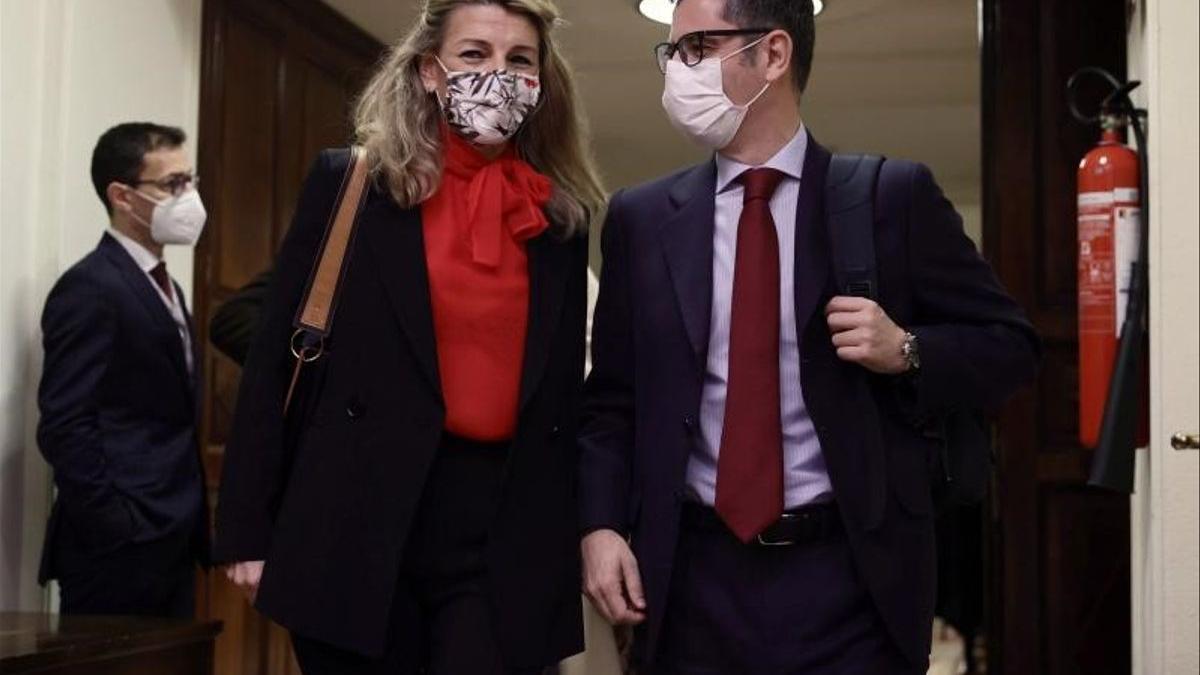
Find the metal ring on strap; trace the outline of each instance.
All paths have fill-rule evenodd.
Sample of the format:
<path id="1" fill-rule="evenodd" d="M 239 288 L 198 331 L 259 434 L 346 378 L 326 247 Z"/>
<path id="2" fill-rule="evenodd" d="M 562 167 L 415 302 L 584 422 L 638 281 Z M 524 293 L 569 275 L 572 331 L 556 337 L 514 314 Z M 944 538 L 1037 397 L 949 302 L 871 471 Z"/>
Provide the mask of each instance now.
<path id="1" fill-rule="evenodd" d="M 315 347 L 311 347 L 302 345 L 298 346 L 296 340 L 307 332 L 302 329 L 297 329 L 293 334 L 290 343 L 290 349 L 295 358 L 305 363 L 310 363 L 319 359 L 324 353 L 324 337 L 318 338 L 320 343 Z"/>

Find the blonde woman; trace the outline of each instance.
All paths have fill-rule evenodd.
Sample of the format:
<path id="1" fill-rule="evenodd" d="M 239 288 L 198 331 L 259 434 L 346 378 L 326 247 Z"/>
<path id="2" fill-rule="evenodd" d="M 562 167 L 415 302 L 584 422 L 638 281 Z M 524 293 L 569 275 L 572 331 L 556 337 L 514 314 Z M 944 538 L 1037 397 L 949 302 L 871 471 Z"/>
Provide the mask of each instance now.
<path id="1" fill-rule="evenodd" d="M 573 415 L 583 375 L 588 222 L 604 198 L 587 152 L 569 69 L 553 42 L 559 12 L 549 0 L 429 0 L 415 26 L 383 63 L 357 104 L 357 141 L 366 151 L 374 179 L 360 215 L 326 356 L 304 376 L 286 421 L 281 408 L 290 377 L 292 320 L 305 287 L 350 155 L 345 149 L 323 152 L 306 182 L 268 294 L 263 326 L 248 358 L 226 457 L 217 518 L 216 557 L 262 612 L 288 628 L 305 675 L 376 673 L 486 674 L 538 671 L 582 649 Z"/>

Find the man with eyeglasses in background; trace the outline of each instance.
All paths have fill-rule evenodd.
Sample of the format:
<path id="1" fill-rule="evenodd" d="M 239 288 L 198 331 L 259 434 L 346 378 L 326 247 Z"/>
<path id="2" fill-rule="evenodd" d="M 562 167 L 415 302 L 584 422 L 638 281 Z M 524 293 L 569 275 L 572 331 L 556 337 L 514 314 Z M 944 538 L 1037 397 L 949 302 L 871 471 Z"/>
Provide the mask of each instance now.
<path id="1" fill-rule="evenodd" d="M 109 215 L 108 228 L 97 247 L 58 278 L 41 315 L 45 357 L 39 391 L 38 445 L 52 468 L 57 491 L 44 544 L 39 581 L 59 580 L 62 614 L 110 614 L 182 617 L 194 615 L 195 568 L 209 559 L 206 498 L 196 430 L 200 358 L 192 322 L 180 288 L 168 274 L 163 257 L 164 245 L 194 246 L 207 218 L 197 191 L 182 129 L 149 123 L 125 123 L 105 131 L 92 152 L 91 182 Z"/>
<path id="2" fill-rule="evenodd" d="M 669 41 L 655 50 L 665 78 L 663 105 L 676 130 L 717 154 L 711 161 L 613 195 L 602 234 L 603 266 L 592 334 L 592 361 L 580 429 L 580 497 L 585 590 L 598 610 L 615 624 L 635 624 L 634 657 L 642 672 L 677 674 L 915 674 L 927 669 L 935 589 L 932 471 L 940 446 L 919 421 L 952 407 L 991 408 L 1033 377 L 1039 348 L 1033 329 L 962 231 L 961 221 L 924 166 L 910 162 L 886 160 L 875 185 L 876 301 L 838 287 L 824 203 L 831 157 L 801 121 L 801 103 L 812 61 L 815 28 L 811 0 L 678 0 Z"/>

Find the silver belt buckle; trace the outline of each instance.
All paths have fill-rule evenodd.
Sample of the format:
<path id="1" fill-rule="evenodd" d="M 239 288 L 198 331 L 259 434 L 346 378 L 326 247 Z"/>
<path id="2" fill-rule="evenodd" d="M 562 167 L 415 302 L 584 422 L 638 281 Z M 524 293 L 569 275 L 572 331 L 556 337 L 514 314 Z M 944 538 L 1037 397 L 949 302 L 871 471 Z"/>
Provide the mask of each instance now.
<path id="1" fill-rule="evenodd" d="M 765 539 L 761 533 L 756 536 L 756 540 L 759 545 L 766 547 L 780 547 L 791 546 L 797 543 L 793 540 L 776 541 Z M 777 522 L 799 519 L 801 515 L 790 513 L 783 513 Z"/>

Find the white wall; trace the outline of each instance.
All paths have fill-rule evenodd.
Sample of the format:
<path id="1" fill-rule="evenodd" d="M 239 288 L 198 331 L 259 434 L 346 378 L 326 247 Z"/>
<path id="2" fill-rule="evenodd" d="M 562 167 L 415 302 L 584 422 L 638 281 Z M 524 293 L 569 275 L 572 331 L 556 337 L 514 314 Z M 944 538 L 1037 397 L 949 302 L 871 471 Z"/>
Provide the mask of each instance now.
<path id="1" fill-rule="evenodd" d="M 49 498 L 50 475 L 34 444 L 36 416 L 35 395 L 41 360 L 39 317 L 45 296 L 59 274 L 96 245 L 108 219 L 91 186 L 88 169 L 93 145 L 103 131 L 118 122 L 145 120 L 181 126 L 189 135 L 189 148 L 194 160 L 199 91 L 201 0 L 0 0 L 0 339 L 0 514 L 0 610 L 44 608 L 47 599 L 36 584 L 36 570 Z M 192 251 L 168 250 L 167 266 L 190 297 L 192 284 Z"/>
<path id="2" fill-rule="evenodd" d="M 943 190 L 946 196 L 952 203 L 963 220 L 963 226 L 966 233 L 975 243 L 977 247 L 982 248 L 982 219 L 981 186 L 975 182 L 953 185 L 943 185 Z"/>
<path id="3" fill-rule="evenodd" d="M 1200 180 L 1200 95 L 1196 78 L 1200 60 L 1196 47 L 1200 34 L 1196 0 L 1140 0 L 1129 40 L 1131 77 L 1145 82 L 1138 96 L 1149 111 L 1151 226 L 1150 252 L 1151 448 L 1138 452 L 1136 490 L 1131 505 L 1133 672 L 1142 675 L 1196 673 L 1200 668 L 1200 477 L 1200 452 L 1172 450 L 1169 437 L 1175 432 L 1200 432 L 1200 335 L 1197 331 L 1196 310 L 1200 295 L 1197 261 L 1200 257 L 1200 199 L 1195 188 Z"/>

